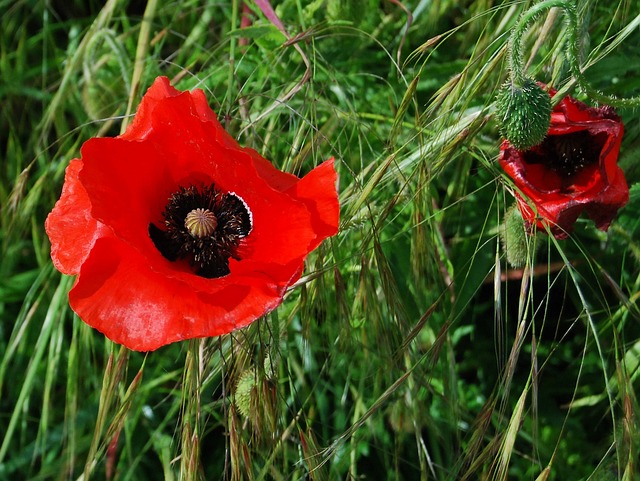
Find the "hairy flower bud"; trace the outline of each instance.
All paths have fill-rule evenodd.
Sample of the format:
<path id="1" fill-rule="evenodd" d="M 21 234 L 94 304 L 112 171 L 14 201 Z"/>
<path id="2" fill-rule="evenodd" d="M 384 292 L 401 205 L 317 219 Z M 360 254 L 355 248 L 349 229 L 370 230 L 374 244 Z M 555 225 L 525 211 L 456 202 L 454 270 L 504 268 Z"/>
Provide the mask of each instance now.
<path id="1" fill-rule="evenodd" d="M 536 229 L 526 223 L 516 205 L 515 204 L 507 211 L 502 228 L 501 236 L 502 246 L 509 264 L 515 268 L 520 268 L 525 266 L 528 259 L 532 258 L 539 243 L 533 237 Z"/>
<path id="2" fill-rule="evenodd" d="M 504 85 L 497 96 L 497 113 L 500 124 L 501 133 L 517 150 L 526 150 L 541 143 L 544 139 L 549 128 L 552 109 L 550 95 L 532 79 L 525 78 L 522 86 L 518 86 L 510 82 Z"/>
<path id="3" fill-rule="evenodd" d="M 256 373 L 254 369 L 248 369 L 242 373 L 237 383 L 234 394 L 234 398 L 236 407 L 242 416 L 249 418 L 252 412 L 252 408 L 257 398 L 257 394 Z"/>

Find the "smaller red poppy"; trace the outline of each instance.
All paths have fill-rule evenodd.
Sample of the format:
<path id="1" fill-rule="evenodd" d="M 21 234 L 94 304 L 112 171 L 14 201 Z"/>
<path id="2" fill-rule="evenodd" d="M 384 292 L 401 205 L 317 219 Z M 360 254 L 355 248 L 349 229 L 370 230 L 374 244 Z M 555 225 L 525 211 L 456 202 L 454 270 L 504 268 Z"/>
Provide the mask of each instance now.
<path id="1" fill-rule="evenodd" d="M 571 231 L 576 220 L 583 211 L 595 222 L 597 228 L 607 230 L 618 210 L 626 204 L 629 198 L 629 191 L 623 171 L 617 164 L 624 128 L 621 120 L 611 106 L 591 107 L 567 95 L 552 111 L 549 131 L 541 144 L 521 152 L 504 139 L 501 146 L 499 160 L 500 164 L 527 200 L 515 193 L 519 208 L 525 221 L 536 226 L 541 231 L 548 227 L 557 239 L 566 238 Z M 549 93 L 552 97 L 557 90 L 551 89 Z"/>
<path id="2" fill-rule="evenodd" d="M 159 77 L 145 94 L 130 127 L 117 138 L 91 138 L 81 147 L 82 158 L 72 160 L 67 169 L 62 194 L 44 225 L 52 245 L 51 254 L 55 267 L 65 274 L 78 276 L 69 296 L 70 305 L 84 322 L 104 333 L 110 339 L 134 350 L 150 351 L 169 343 L 190 338 L 217 336 L 245 326 L 280 305 L 286 290 L 300 277 L 306 256 L 328 237 L 338 231 L 339 209 L 333 158 L 321 164 L 301 179 L 279 170 L 252 149 L 242 147 L 222 128 L 201 90 L 182 92 L 172 87 L 166 77 Z"/>

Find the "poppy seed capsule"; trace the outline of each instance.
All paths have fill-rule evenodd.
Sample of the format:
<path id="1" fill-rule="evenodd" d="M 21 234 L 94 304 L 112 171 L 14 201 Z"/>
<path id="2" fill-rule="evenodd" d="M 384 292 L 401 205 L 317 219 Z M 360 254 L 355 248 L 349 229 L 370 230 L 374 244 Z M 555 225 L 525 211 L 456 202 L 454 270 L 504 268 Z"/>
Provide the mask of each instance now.
<path id="1" fill-rule="evenodd" d="M 188 213 L 185 219 L 185 227 L 193 237 L 200 238 L 210 236 L 215 230 L 218 224 L 217 218 L 214 213 L 207 209 L 197 208 Z"/>
<path id="2" fill-rule="evenodd" d="M 500 124 L 500 132 L 517 150 L 526 150 L 541 143 L 544 139 L 549 129 L 552 109 L 550 95 L 533 80 L 528 78 L 524 80 L 522 87 L 509 82 L 504 85 L 498 94 L 496 101 L 497 113 Z"/>

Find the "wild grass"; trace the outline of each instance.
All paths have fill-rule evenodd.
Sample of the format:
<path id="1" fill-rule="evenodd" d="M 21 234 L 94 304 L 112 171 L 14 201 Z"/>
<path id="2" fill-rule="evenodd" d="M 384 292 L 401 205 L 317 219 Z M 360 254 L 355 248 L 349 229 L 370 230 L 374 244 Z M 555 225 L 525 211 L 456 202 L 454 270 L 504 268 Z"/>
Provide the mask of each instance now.
<path id="1" fill-rule="evenodd" d="M 240 31 L 243 2 L 150 1 L 145 5 L 124 0 L 52 2 L 0 0 L 0 135 L 3 161 L 0 165 L 0 479 L 60 480 L 223 479 L 630 480 L 638 477 L 638 402 L 635 395 L 640 363 L 639 126 L 635 109 L 619 109 L 626 126 L 620 161 L 632 189 L 630 201 L 606 234 L 583 218 L 567 241 L 537 235 L 538 251 L 521 270 L 508 266 L 499 238 L 504 217 L 514 201 L 512 184 L 496 163 L 500 137 L 493 117 L 495 93 L 506 78 L 507 35 L 521 13 L 535 1 L 399 2 L 316 0 L 271 2 L 290 40 L 251 1 L 251 26 Z M 53 269 L 43 223 L 59 195 L 66 166 L 89 137 L 118 134 L 130 120 L 142 94 L 157 75 L 167 75 L 178 89 L 202 88 L 228 132 L 284 170 L 301 175 L 332 155 L 337 159 L 341 208 L 340 232 L 309 257 L 304 275 L 277 310 L 244 329 L 222 337 L 175 343 L 145 355 L 116 346 L 78 319 L 67 305 L 67 293 L 74 281 Z M 584 74 L 601 92 L 622 97 L 640 93 L 639 11 L 637 1 L 597 2 L 578 0 Z M 566 55 L 565 29 L 556 11 L 533 22 L 524 40 L 529 75 L 559 88 L 572 86 Z"/>

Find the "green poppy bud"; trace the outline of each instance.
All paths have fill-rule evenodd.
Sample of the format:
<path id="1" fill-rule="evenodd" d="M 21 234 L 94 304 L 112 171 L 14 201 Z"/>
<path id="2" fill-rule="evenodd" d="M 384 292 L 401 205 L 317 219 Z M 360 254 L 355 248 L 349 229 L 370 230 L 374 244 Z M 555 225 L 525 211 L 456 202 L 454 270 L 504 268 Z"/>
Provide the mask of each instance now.
<path id="1" fill-rule="evenodd" d="M 528 227 L 525 222 L 516 204 L 507 211 L 502 228 L 501 236 L 502 246 L 509 264 L 515 268 L 520 268 L 525 266 L 528 259 L 532 258 L 535 254 L 536 248 L 541 244 L 535 240 L 535 226 Z"/>
<path id="2" fill-rule="evenodd" d="M 517 150 L 526 150 L 541 143 L 545 137 L 549 128 L 552 109 L 550 95 L 532 79 L 525 78 L 523 84 L 519 86 L 509 82 L 502 87 L 497 97 L 497 113 L 500 124 L 501 133 Z"/>
<path id="3" fill-rule="evenodd" d="M 254 402 L 256 400 L 257 396 L 256 373 L 254 369 L 248 369 L 241 374 L 236 386 L 234 396 L 234 400 L 236 407 L 242 416 L 249 418 L 252 411 L 253 400 Z"/>

